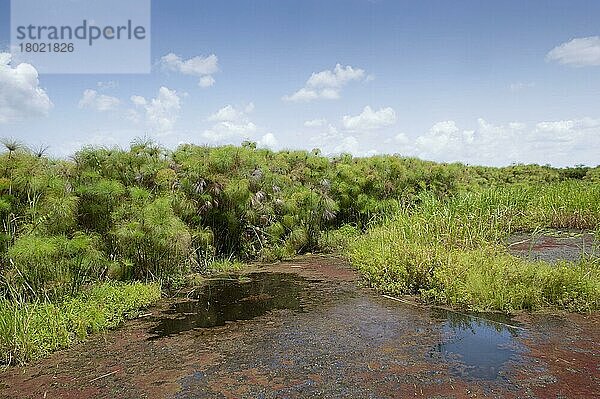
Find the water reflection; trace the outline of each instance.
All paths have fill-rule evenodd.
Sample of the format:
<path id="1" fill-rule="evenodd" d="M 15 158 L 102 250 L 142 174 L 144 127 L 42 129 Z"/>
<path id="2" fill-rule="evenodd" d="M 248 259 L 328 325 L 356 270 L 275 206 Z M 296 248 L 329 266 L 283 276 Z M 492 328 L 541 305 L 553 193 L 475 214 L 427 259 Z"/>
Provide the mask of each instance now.
<path id="1" fill-rule="evenodd" d="M 452 370 L 461 377 L 469 377 L 488 380 L 500 378 L 508 365 L 512 361 L 518 361 L 523 350 L 522 345 L 517 342 L 515 338 L 524 332 L 520 327 L 511 323 L 510 319 L 506 316 L 494 314 L 479 315 L 462 314 L 446 311 L 437 311 L 435 317 L 444 319 L 441 339 L 436 349 L 444 358 L 453 364 Z"/>
<path id="2" fill-rule="evenodd" d="M 154 335 L 152 339 L 173 335 L 196 328 L 206 328 L 224 325 L 228 321 L 247 320 L 262 315 L 271 310 L 278 309 L 288 309 L 297 310 L 301 308 L 300 293 L 307 281 L 295 274 L 277 273 L 252 273 L 242 277 L 227 277 L 210 280 L 195 292 L 190 300 L 172 305 L 165 318 L 161 319 L 158 325 L 150 331 Z"/>

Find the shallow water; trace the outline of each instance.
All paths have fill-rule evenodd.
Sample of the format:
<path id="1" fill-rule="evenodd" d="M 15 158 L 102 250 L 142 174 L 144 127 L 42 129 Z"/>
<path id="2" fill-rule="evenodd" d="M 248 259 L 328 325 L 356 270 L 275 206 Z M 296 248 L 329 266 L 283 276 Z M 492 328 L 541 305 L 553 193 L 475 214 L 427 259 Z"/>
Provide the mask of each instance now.
<path id="1" fill-rule="evenodd" d="M 517 326 L 511 325 L 510 319 L 501 315 L 473 315 L 448 312 L 438 312 L 437 317 L 445 319 L 442 326 L 440 342 L 435 349 L 447 360 L 456 362 L 452 371 L 460 376 L 487 380 L 493 380 L 501 377 L 511 361 L 518 362 L 521 358 L 524 348 L 517 342 L 516 338 L 525 332 Z"/>
<path id="2" fill-rule="evenodd" d="M 207 328 L 224 325 L 228 322 L 253 319 L 272 310 L 281 309 L 301 310 L 300 293 L 307 283 L 305 279 L 295 274 L 281 273 L 252 273 L 247 275 L 211 279 L 206 284 L 199 288 L 190 296 L 190 300 L 174 304 L 166 314 L 168 317 L 161 319 L 158 325 L 151 330 L 154 339 L 177 334 L 186 331 L 198 328 Z"/>
<path id="3" fill-rule="evenodd" d="M 224 325 L 228 322 L 247 320 L 263 315 L 272 310 L 285 309 L 302 311 L 302 292 L 310 282 L 294 273 L 274 273 L 262 272 L 239 276 L 226 276 L 209 280 L 190 295 L 188 300 L 173 304 L 150 332 L 154 335 L 149 339 L 156 339 L 195 329 L 209 328 Z M 467 314 L 436 310 L 432 314 L 440 324 L 440 340 L 433 350 L 443 359 L 452 364 L 452 372 L 460 377 L 490 380 L 501 378 L 504 371 L 511 361 L 519 361 L 523 350 L 516 340 L 517 336 L 523 332 L 517 325 L 512 326 L 509 318 L 496 314 Z M 379 308 L 370 310 L 374 316 L 378 314 Z"/>

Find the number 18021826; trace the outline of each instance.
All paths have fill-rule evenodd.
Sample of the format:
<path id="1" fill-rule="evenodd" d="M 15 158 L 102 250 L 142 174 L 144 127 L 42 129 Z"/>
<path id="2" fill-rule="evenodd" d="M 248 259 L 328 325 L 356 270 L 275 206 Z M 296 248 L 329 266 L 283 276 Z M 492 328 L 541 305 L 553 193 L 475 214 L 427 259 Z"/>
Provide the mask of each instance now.
<path id="1" fill-rule="evenodd" d="M 32 43 L 26 42 L 28 43 L 20 43 L 19 46 L 21 52 L 50 53 L 72 53 L 75 49 L 73 43 L 38 43 L 36 42 Z"/>

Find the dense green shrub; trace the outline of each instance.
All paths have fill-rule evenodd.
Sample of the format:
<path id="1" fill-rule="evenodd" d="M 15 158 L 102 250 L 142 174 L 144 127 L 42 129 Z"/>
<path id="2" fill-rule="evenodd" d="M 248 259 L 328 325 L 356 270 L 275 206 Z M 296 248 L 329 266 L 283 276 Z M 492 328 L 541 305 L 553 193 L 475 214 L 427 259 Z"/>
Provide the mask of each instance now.
<path id="1" fill-rule="evenodd" d="M 138 196 L 134 203 L 128 203 L 119 208 L 113 215 L 114 219 L 110 234 L 114 241 L 115 247 L 115 253 L 126 265 L 130 265 L 129 270 L 124 270 L 122 275 L 127 277 L 136 279 L 168 281 L 170 277 L 176 276 L 188 267 L 191 254 L 191 236 L 186 226 L 173 212 L 170 199 L 163 197 L 152 200 L 142 195 L 141 200 Z"/>
<path id="2" fill-rule="evenodd" d="M 105 272 L 108 263 L 104 254 L 97 249 L 97 237 L 77 233 L 72 239 L 64 236 L 52 236 L 48 237 L 28 235 L 18 238 L 6 253 L 9 265 L 2 273 L 5 294 L 10 297 L 43 298 L 53 299 L 65 295 L 74 295 L 82 285 L 95 281 Z"/>

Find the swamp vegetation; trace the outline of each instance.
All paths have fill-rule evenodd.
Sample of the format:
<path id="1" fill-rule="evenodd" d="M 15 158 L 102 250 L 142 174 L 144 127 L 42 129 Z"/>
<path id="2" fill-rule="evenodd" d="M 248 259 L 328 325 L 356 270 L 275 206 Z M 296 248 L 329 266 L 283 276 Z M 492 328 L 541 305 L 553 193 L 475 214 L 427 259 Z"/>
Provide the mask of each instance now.
<path id="1" fill-rule="evenodd" d="M 88 334 L 115 326 L 185 282 L 190 275 L 201 275 L 240 267 L 243 262 L 258 261 L 269 262 L 308 252 L 335 251 L 344 254 L 374 288 L 390 294 L 414 294 L 424 301 L 475 310 L 519 311 L 547 308 L 580 312 L 596 311 L 600 306 L 600 262 L 593 248 L 577 262 L 538 263 L 511 256 L 504 242 L 512 233 L 558 229 L 585 230 L 600 234 L 600 168 L 577 167 L 562 169 L 533 165 L 518 165 L 502 168 L 441 164 L 393 155 L 357 159 L 346 153 L 334 158 L 322 157 L 318 151 L 269 151 L 247 141 L 241 146 L 208 147 L 185 144 L 171 152 L 151 142 L 135 141 L 129 149 L 83 148 L 67 160 L 52 159 L 15 143 L 8 143 L 0 162 L 0 364 L 19 364 L 66 346 Z"/>

